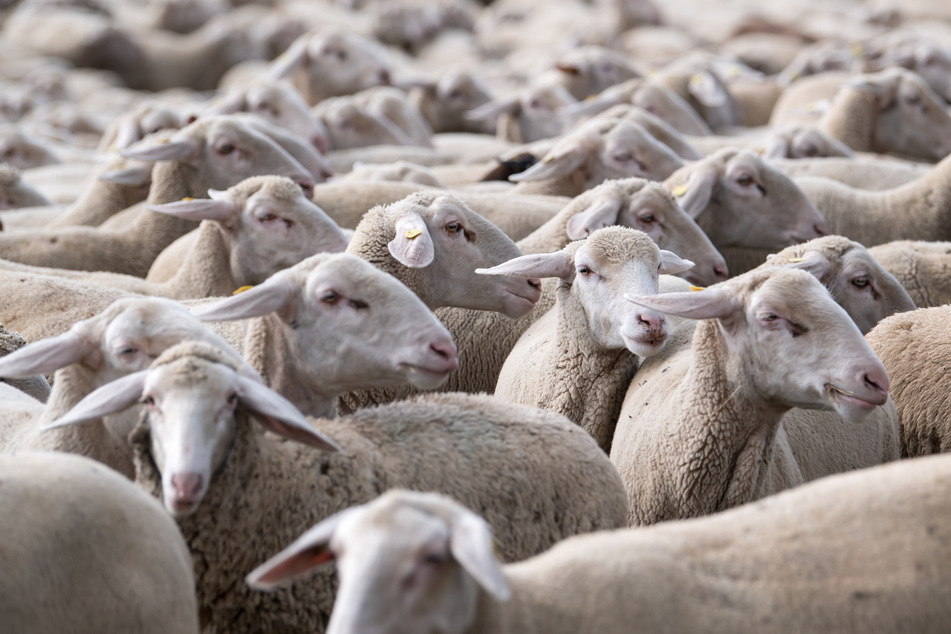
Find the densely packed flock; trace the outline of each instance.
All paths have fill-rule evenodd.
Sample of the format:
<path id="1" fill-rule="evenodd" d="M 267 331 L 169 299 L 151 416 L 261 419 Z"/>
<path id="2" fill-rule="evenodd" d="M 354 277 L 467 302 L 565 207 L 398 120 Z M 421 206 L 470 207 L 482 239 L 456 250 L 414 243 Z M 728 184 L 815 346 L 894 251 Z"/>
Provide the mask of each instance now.
<path id="1" fill-rule="evenodd" d="M 710 632 L 943 632 L 951 628 L 951 456 L 951 314 L 951 5 L 940 0 L 730 0 L 494 0 L 24 0 L 1 3 L 0 40 L 0 633 L 383 634 Z"/>

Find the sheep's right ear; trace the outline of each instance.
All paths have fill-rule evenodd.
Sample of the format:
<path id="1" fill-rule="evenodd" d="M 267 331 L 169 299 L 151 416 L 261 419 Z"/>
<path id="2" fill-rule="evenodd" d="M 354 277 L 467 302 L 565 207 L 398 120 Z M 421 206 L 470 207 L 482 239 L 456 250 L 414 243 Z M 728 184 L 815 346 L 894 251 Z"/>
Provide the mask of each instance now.
<path id="1" fill-rule="evenodd" d="M 784 137 L 780 135 L 776 135 L 768 141 L 763 151 L 762 156 L 767 159 L 781 158 L 785 158 L 788 156 L 789 148 L 789 141 Z"/>
<path id="2" fill-rule="evenodd" d="M 142 164 L 128 166 L 122 169 L 108 170 L 98 175 L 97 179 L 130 187 L 143 187 L 151 184 L 152 176 L 151 177 L 153 164 L 149 163 L 140 163 Z"/>
<path id="3" fill-rule="evenodd" d="M 520 101 L 517 95 L 510 95 L 510 96 L 493 100 L 467 112 L 464 117 L 470 121 L 495 121 L 500 115 L 505 114 L 515 115 L 521 107 Z"/>
<path id="4" fill-rule="evenodd" d="M 522 173 L 510 175 L 509 180 L 513 182 L 535 181 L 566 177 L 583 165 L 587 158 L 587 154 L 581 146 L 577 144 L 561 150 L 557 155 L 550 153 L 540 161 Z"/>
<path id="5" fill-rule="evenodd" d="M 434 261 L 435 251 L 432 237 L 424 220 L 419 213 L 410 213 L 396 220 L 395 227 L 395 237 L 387 245 L 389 252 L 398 262 L 410 268 L 423 268 L 430 265 Z"/>
<path id="6" fill-rule="evenodd" d="M 567 236 L 573 240 L 582 239 L 591 233 L 599 229 L 617 224 L 618 215 L 621 209 L 621 198 L 614 193 L 600 195 L 583 211 L 573 216 L 568 220 L 566 228 Z"/>
<path id="7" fill-rule="evenodd" d="M 215 115 L 232 114 L 245 111 L 248 107 L 247 102 L 247 92 L 243 91 L 236 91 L 211 104 L 207 109 L 202 112 L 202 116 Z"/>
<path id="8" fill-rule="evenodd" d="M 711 73 L 707 71 L 703 71 L 693 75 L 688 82 L 687 90 L 698 102 L 707 107 L 720 107 L 726 103 L 729 97 L 723 84 Z"/>
<path id="9" fill-rule="evenodd" d="M 458 512 L 451 521 L 450 551 L 455 559 L 468 574 L 487 592 L 500 601 L 507 601 L 511 595 L 500 565 L 495 557 L 492 541 L 491 529 L 486 521 L 467 509 Z"/>
<path id="10" fill-rule="evenodd" d="M 696 291 L 640 296 L 625 293 L 624 298 L 631 302 L 658 312 L 691 319 L 729 318 L 741 307 L 733 293 L 726 288 L 710 288 L 700 291 Z"/>
<path id="11" fill-rule="evenodd" d="M 310 37 L 305 35 L 295 40 L 287 50 L 276 58 L 268 71 L 269 77 L 273 79 L 281 79 L 291 76 L 308 58 L 308 49 Z"/>
<path id="12" fill-rule="evenodd" d="M 709 204 L 713 196 L 713 192 L 719 177 L 719 172 L 712 164 L 700 165 L 692 172 L 686 184 L 678 188 L 674 188 L 673 192 L 683 210 L 694 220 L 704 211 Z"/>
<path id="13" fill-rule="evenodd" d="M 141 397 L 149 370 L 143 370 L 125 376 L 104 385 L 90 393 L 59 419 L 40 429 L 44 431 L 105 416 L 126 409 L 136 403 Z"/>
<path id="14" fill-rule="evenodd" d="M 156 205 L 146 205 L 151 210 L 189 220 L 204 220 L 225 221 L 234 218 L 240 211 L 235 203 L 215 190 L 209 190 L 219 194 L 211 199 L 199 199 L 185 200 Z"/>
<path id="15" fill-rule="evenodd" d="M 249 289 L 221 301 L 200 312 L 194 314 L 200 321 L 227 321 L 245 319 L 262 316 L 275 312 L 285 313 L 296 306 L 297 287 L 288 280 L 273 276 L 260 285 Z"/>
<path id="16" fill-rule="evenodd" d="M 254 412 L 264 427 L 281 436 L 327 451 L 343 451 L 338 444 L 312 427 L 308 420 L 293 404 L 280 394 L 257 381 L 238 375 L 238 394 L 240 402 Z"/>
<path id="17" fill-rule="evenodd" d="M 144 137 L 138 122 L 134 117 L 130 117 L 121 122 L 113 143 L 114 149 L 121 150 L 127 148 Z"/>
<path id="18" fill-rule="evenodd" d="M 170 139 L 156 140 L 143 140 L 119 151 L 121 155 L 132 159 L 150 162 L 163 161 L 185 161 L 195 156 L 199 150 L 198 142 L 186 136 L 178 136 Z"/>
<path id="19" fill-rule="evenodd" d="M 493 267 L 476 269 L 475 273 L 485 275 L 503 275 L 528 278 L 546 278 L 555 277 L 571 281 L 574 277 L 574 271 L 572 259 L 566 251 L 561 250 L 552 253 L 523 255 Z"/>
<path id="20" fill-rule="evenodd" d="M 809 273 L 821 281 L 823 277 L 828 273 L 831 267 L 830 261 L 820 253 L 815 251 L 809 251 L 802 257 L 778 263 L 781 266 L 803 270 Z M 770 262 L 773 256 L 767 256 L 767 262 Z"/>
<path id="21" fill-rule="evenodd" d="M 246 576 L 245 581 L 249 587 L 259 590 L 273 590 L 286 581 L 300 577 L 312 569 L 333 561 L 335 556 L 328 546 L 338 526 L 345 517 L 359 510 L 359 505 L 336 513 L 317 524 L 303 534 L 289 546 L 266 561 Z"/>
<path id="22" fill-rule="evenodd" d="M 59 335 L 31 343 L 0 359 L 0 377 L 22 377 L 48 373 L 82 361 L 87 355 L 95 351 L 94 344 L 71 330 Z"/>
<path id="23" fill-rule="evenodd" d="M 579 118 L 598 114 L 613 106 L 623 102 L 620 94 L 610 95 L 605 95 L 603 93 L 597 97 L 563 106 L 557 111 L 560 116 L 565 116 L 571 118 Z"/>

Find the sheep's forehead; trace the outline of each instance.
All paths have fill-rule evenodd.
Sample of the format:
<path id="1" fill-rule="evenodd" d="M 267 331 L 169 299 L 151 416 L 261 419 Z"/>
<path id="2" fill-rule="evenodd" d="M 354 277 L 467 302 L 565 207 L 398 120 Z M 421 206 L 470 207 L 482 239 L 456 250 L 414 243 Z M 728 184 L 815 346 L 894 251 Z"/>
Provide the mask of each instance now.
<path id="1" fill-rule="evenodd" d="M 167 396 L 171 393 L 184 391 L 191 392 L 198 390 L 203 397 L 225 396 L 236 388 L 238 381 L 238 376 L 234 370 L 224 365 L 195 357 L 184 357 L 154 368 L 150 371 L 145 381 L 144 392 L 157 392 Z"/>
<path id="2" fill-rule="evenodd" d="M 307 276 L 307 287 L 312 290 L 318 287 L 327 285 L 336 287 L 340 290 L 348 289 L 352 291 L 359 291 L 365 295 L 373 291 L 379 293 L 397 293 L 406 288 L 399 281 L 374 267 L 368 263 L 355 258 L 329 258 L 317 265 Z"/>
<path id="3" fill-rule="evenodd" d="M 171 302 L 149 299 L 151 300 L 139 300 L 116 306 L 114 313 L 109 317 L 105 336 L 109 339 L 120 336 L 150 337 L 160 334 L 191 332 L 205 328 L 183 308 Z"/>
<path id="4" fill-rule="evenodd" d="M 746 306 L 753 307 L 764 303 L 782 310 L 789 316 L 811 316 L 813 321 L 830 312 L 830 308 L 836 306 L 828 292 L 817 279 L 805 271 L 786 269 L 778 269 L 771 275 L 761 279 L 759 286 L 751 290 Z"/>
<path id="5" fill-rule="evenodd" d="M 294 202 L 303 199 L 303 194 L 298 184 L 288 178 L 279 176 L 257 176 L 246 179 L 229 190 L 244 198 L 259 197 L 268 197 L 283 202 Z"/>
<path id="6" fill-rule="evenodd" d="M 381 504 L 370 504 L 359 512 L 344 518 L 335 534 L 333 546 L 348 542 L 352 539 L 359 541 L 373 534 L 381 537 L 386 546 L 386 550 L 391 556 L 412 555 L 427 545 L 441 542 L 448 545 L 450 527 L 446 521 L 411 505 L 385 502 Z"/>
<path id="7" fill-rule="evenodd" d="M 580 256 L 590 257 L 601 263 L 620 265 L 630 262 L 644 262 L 656 266 L 660 260 L 659 249 L 650 237 L 639 231 L 622 227 L 611 227 L 596 231 L 579 246 L 575 256 L 576 261 Z"/>

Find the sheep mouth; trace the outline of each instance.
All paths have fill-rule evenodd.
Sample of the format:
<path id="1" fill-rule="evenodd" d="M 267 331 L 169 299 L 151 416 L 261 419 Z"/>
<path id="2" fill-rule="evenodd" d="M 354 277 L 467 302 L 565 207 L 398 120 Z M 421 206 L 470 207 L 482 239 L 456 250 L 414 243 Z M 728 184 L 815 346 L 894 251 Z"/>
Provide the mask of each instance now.
<path id="1" fill-rule="evenodd" d="M 887 397 L 879 397 L 874 400 L 870 400 L 857 395 L 853 392 L 844 389 L 831 383 L 826 383 L 825 388 L 829 392 L 831 399 L 835 402 L 843 401 L 848 404 L 857 407 L 861 409 L 870 411 L 876 407 L 882 405 L 886 402 Z"/>
<path id="2" fill-rule="evenodd" d="M 400 364 L 400 366 L 405 372 L 409 383 L 419 388 L 428 389 L 439 386 L 448 378 L 449 374 L 457 369 L 459 363 L 454 359 L 436 367 L 419 365 L 407 363 Z"/>
<path id="3" fill-rule="evenodd" d="M 666 336 L 651 335 L 634 336 L 622 335 L 623 340 L 630 351 L 641 356 L 656 354 L 665 347 L 667 338 Z"/>

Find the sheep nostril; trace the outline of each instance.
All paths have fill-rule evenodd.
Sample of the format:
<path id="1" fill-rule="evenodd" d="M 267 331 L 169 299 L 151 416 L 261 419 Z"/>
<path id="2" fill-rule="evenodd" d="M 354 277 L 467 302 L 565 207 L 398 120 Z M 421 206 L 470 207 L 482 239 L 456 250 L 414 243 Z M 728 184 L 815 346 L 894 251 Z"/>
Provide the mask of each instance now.
<path id="1" fill-rule="evenodd" d="M 392 81 L 391 75 L 389 71 L 385 69 L 380 69 L 377 73 L 377 77 L 380 84 L 387 85 L 391 85 Z"/>
<path id="2" fill-rule="evenodd" d="M 541 286 L 541 281 L 537 279 L 528 279 L 527 282 L 530 286 L 538 290 L 541 290 L 542 284 Z"/>
<path id="3" fill-rule="evenodd" d="M 724 280 L 728 278 L 729 274 L 727 266 L 724 264 L 718 264 L 713 267 L 715 277 L 719 279 Z"/>
<path id="4" fill-rule="evenodd" d="M 828 230 L 825 223 L 815 223 L 814 228 L 815 232 L 820 236 L 824 236 L 828 235 Z"/>
<path id="5" fill-rule="evenodd" d="M 302 179 L 298 180 L 298 184 L 305 195 L 308 199 L 312 197 L 314 190 L 314 182 L 310 179 Z"/>

